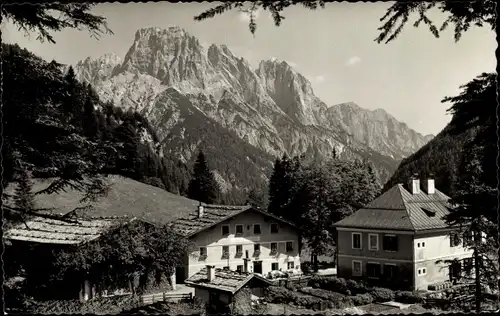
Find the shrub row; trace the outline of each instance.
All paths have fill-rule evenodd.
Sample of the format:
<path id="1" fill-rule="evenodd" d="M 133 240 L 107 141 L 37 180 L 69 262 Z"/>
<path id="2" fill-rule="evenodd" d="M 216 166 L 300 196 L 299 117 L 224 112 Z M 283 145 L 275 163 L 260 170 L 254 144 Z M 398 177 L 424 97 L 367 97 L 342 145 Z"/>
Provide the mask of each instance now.
<path id="1" fill-rule="evenodd" d="M 342 278 L 322 276 L 315 276 L 309 280 L 309 286 L 335 292 L 341 293 L 347 295 L 365 294 L 369 292 L 369 288 L 362 283 L 354 280 L 347 280 Z"/>
<path id="2" fill-rule="evenodd" d="M 301 292 L 312 295 L 316 297 L 320 298 L 329 302 L 328 307 L 331 308 L 344 308 L 352 306 L 352 302 L 351 302 L 349 297 L 343 294 L 322 289 L 317 289 L 308 287 L 301 289 Z"/>
<path id="3" fill-rule="evenodd" d="M 418 303 L 422 303 L 424 298 L 423 295 L 416 292 L 406 291 L 397 291 L 395 292 L 390 289 L 378 287 L 373 288 L 366 285 L 364 283 L 353 280 L 334 277 L 316 276 L 309 280 L 309 285 L 314 289 L 318 289 L 335 292 L 349 296 L 355 306 L 363 305 L 373 303 L 384 302 L 394 300 L 403 303 L 413 304 Z"/>
<path id="4" fill-rule="evenodd" d="M 270 303 L 285 304 L 293 303 L 295 305 L 310 309 L 317 309 L 323 301 L 319 298 L 307 295 L 303 295 L 297 292 L 289 290 L 283 287 L 271 286 L 266 289 L 265 300 Z"/>

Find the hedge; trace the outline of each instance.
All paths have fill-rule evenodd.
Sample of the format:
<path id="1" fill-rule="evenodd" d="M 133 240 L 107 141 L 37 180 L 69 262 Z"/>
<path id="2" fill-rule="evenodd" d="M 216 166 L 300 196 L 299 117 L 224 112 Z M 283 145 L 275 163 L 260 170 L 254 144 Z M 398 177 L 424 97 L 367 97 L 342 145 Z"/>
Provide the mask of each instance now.
<path id="1" fill-rule="evenodd" d="M 402 303 L 411 304 L 419 303 L 423 303 L 424 299 L 423 295 L 417 292 L 407 291 L 396 291 L 395 294 L 395 301 Z"/>
<path id="2" fill-rule="evenodd" d="M 308 288 L 302 288 L 301 292 L 315 296 L 328 301 L 330 303 L 328 308 L 344 308 L 352 306 L 352 302 L 351 302 L 349 297 L 343 294 L 322 289 Z"/>
<path id="3" fill-rule="evenodd" d="M 351 292 L 348 287 L 346 279 L 334 277 L 315 276 L 310 279 L 308 285 L 314 288 L 321 289 L 341 293 L 347 295 L 351 295 Z"/>
<path id="4" fill-rule="evenodd" d="M 357 294 L 354 296 L 350 298 L 353 304 L 353 305 L 358 306 L 367 305 L 373 303 L 374 299 L 374 298 L 371 294 L 367 293 L 363 293 L 365 294 Z"/>
<path id="5" fill-rule="evenodd" d="M 385 302 L 394 300 L 395 296 L 394 292 L 391 290 L 386 288 L 374 287 L 370 292 L 374 299 L 374 302 L 378 303 L 379 302 Z"/>
<path id="6" fill-rule="evenodd" d="M 323 300 L 319 298 L 307 295 L 301 295 L 301 294 L 287 289 L 283 287 L 271 286 L 266 289 L 265 301 L 269 303 L 273 303 L 284 304 L 292 303 L 296 305 L 310 309 L 317 309 Z"/>

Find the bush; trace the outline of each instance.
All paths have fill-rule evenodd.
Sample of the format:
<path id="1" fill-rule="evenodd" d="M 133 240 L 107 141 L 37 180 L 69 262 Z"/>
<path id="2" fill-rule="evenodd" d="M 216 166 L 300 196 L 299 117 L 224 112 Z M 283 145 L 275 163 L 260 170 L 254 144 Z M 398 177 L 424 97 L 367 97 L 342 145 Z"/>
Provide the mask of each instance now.
<path id="1" fill-rule="evenodd" d="M 287 303 L 291 301 L 291 297 L 293 292 L 290 291 L 285 288 L 277 286 L 271 286 L 266 289 L 266 291 L 265 300 L 270 303 Z"/>
<path id="2" fill-rule="evenodd" d="M 129 310 L 138 306 L 139 304 L 139 298 L 127 295 L 116 296 L 101 298 L 96 298 L 85 302 L 81 302 L 78 300 L 55 300 L 39 302 L 35 301 L 29 302 L 26 307 L 27 313 L 46 314 L 105 314 L 119 313 L 125 310 Z"/>
<path id="3" fill-rule="evenodd" d="M 424 297 L 420 294 L 416 292 L 408 291 L 398 291 L 396 292 L 395 293 L 395 301 L 402 303 L 411 304 L 421 303 L 424 301 Z"/>
<path id="4" fill-rule="evenodd" d="M 311 278 L 308 285 L 314 288 L 322 289 L 335 292 L 341 293 L 347 295 L 351 295 L 351 293 L 347 286 L 346 280 L 342 278 L 332 277 L 314 276 L 316 277 Z"/>
<path id="5" fill-rule="evenodd" d="M 269 303 L 285 304 L 292 303 L 298 306 L 310 309 L 316 309 L 320 305 L 322 301 L 320 298 L 308 295 L 302 295 L 296 292 L 288 290 L 283 287 L 271 286 L 266 289 L 265 301 Z"/>
<path id="6" fill-rule="evenodd" d="M 365 294 L 358 294 L 350 298 L 353 304 L 353 305 L 358 306 L 367 305 L 373 303 L 374 299 L 374 298 L 371 294 L 367 293 L 363 293 Z"/>
<path id="7" fill-rule="evenodd" d="M 353 295 L 358 294 L 363 294 L 368 292 L 368 290 L 366 286 L 363 283 L 353 280 L 350 279 L 346 281 L 346 285 L 348 289 Z"/>
<path id="8" fill-rule="evenodd" d="M 375 287 L 370 293 L 373 297 L 374 298 L 374 302 L 378 303 L 379 302 L 385 302 L 394 300 L 395 296 L 394 292 L 392 290 L 385 288 Z"/>
<path id="9" fill-rule="evenodd" d="M 302 288 L 301 292 L 315 296 L 329 302 L 329 308 L 343 308 L 350 307 L 352 304 L 349 297 L 343 294 L 337 292 L 333 292 L 326 290 L 322 289 L 306 288 Z"/>

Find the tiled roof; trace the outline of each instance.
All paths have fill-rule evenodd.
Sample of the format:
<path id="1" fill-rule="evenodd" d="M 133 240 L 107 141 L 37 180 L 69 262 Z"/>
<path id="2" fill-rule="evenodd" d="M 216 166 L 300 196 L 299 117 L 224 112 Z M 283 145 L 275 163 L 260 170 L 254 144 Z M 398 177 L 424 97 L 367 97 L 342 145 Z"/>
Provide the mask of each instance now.
<path id="1" fill-rule="evenodd" d="M 37 243 L 60 244 L 78 244 L 96 239 L 113 226 L 121 222 L 121 219 L 111 218 L 81 219 L 68 221 L 36 217 L 24 223 L 21 223 L 5 232 L 4 238 L 11 240 L 26 241 Z"/>
<path id="2" fill-rule="evenodd" d="M 252 210 L 286 223 L 295 227 L 294 224 L 267 212 L 248 206 L 238 206 L 216 205 L 211 205 L 203 204 L 204 209 L 202 217 L 199 217 L 197 208 L 187 215 L 172 222 L 173 228 L 175 229 L 183 235 L 187 236 L 191 236 L 239 214 L 251 209 Z"/>
<path id="3" fill-rule="evenodd" d="M 412 194 L 401 184 L 397 184 L 364 207 L 347 217 L 336 223 L 335 226 L 342 227 L 351 227 L 373 229 L 383 229 L 406 230 L 417 231 L 431 229 L 436 229 L 449 227 L 443 218 L 449 213 L 448 196 L 436 189 L 434 194 L 428 194 L 422 190 L 417 194 Z"/>
<path id="4" fill-rule="evenodd" d="M 222 291 L 229 292 L 234 294 L 248 282 L 253 278 L 257 278 L 271 285 L 273 284 L 264 278 L 251 273 L 239 272 L 226 269 L 215 269 L 215 278 L 209 283 L 207 273 L 207 268 L 205 267 L 195 274 L 184 281 L 186 284 L 195 287 L 201 287 L 210 288 Z"/>

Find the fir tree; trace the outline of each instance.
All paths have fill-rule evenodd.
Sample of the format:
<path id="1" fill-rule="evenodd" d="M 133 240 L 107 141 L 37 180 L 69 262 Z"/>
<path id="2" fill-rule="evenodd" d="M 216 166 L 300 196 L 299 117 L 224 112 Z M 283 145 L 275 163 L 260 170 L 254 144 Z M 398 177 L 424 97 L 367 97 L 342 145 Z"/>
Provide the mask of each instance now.
<path id="1" fill-rule="evenodd" d="M 193 176 L 188 186 L 188 197 L 192 199 L 200 201 L 204 203 L 211 204 L 217 203 L 220 196 L 220 190 L 218 185 L 213 175 L 208 168 L 205 156 L 201 150 L 199 153 L 193 169 Z"/>
<path id="2" fill-rule="evenodd" d="M 247 204 L 257 208 L 264 210 L 267 208 L 267 198 L 265 193 L 260 189 L 254 188 L 249 191 L 246 201 L 246 205 Z"/>

